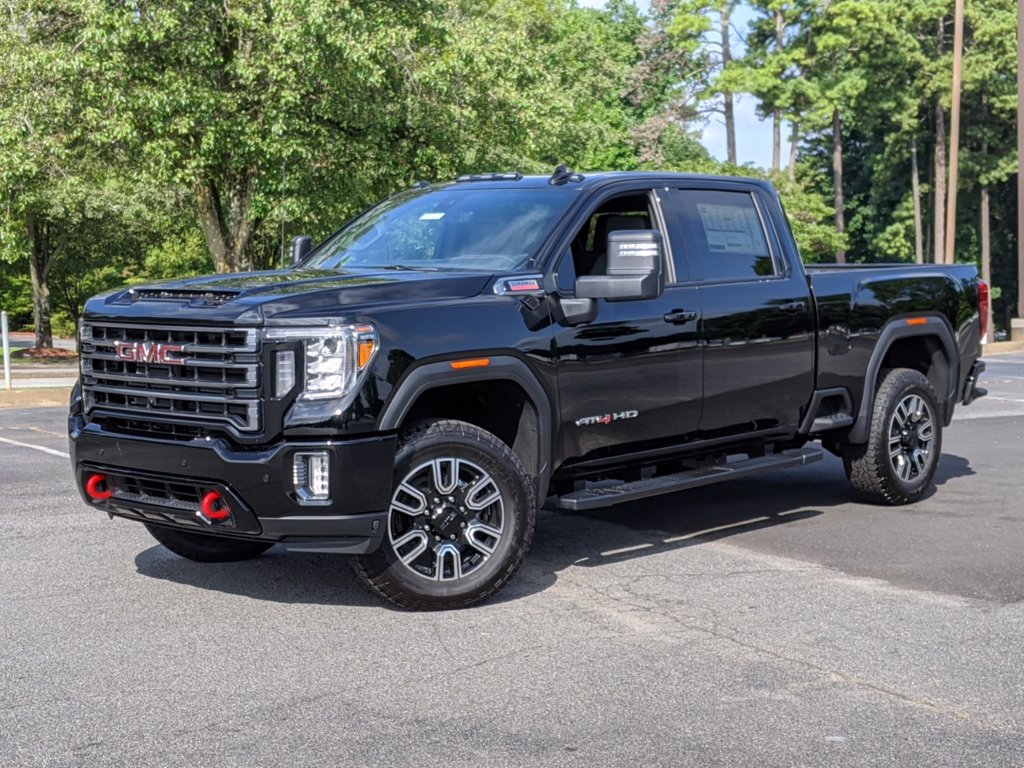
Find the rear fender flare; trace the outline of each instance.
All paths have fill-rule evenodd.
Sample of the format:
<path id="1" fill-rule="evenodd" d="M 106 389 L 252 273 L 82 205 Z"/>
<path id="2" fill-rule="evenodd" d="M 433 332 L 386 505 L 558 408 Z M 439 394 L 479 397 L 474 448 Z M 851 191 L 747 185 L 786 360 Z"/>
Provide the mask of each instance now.
<path id="1" fill-rule="evenodd" d="M 944 319 L 936 316 L 927 316 L 924 323 L 910 325 L 905 318 L 890 321 L 882 330 L 869 361 L 864 382 L 864 390 L 856 420 L 850 431 L 848 440 L 852 443 L 863 443 L 867 440 L 876 391 L 877 378 L 883 362 L 894 342 L 907 338 L 921 338 L 934 337 L 941 343 L 948 365 L 949 375 L 944 392 L 938 393 L 943 400 L 945 423 L 949 424 L 954 406 L 959 378 L 959 358 L 953 335 Z"/>

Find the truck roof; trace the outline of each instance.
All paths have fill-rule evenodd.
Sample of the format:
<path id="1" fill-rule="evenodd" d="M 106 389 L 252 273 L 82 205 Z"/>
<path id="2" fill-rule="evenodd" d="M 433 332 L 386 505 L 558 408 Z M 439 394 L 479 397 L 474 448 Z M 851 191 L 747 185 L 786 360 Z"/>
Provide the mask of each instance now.
<path id="1" fill-rule="evenodd" d="M 553 185 L 588 189 L 617 181 L 646 180 L 661 182 L 705 181 L 718 183 L 732 181 L 755 185 L 768 190 L 774 189 L 767 180 L 751 177 L 731 176 L 655 171 L 601 171 L 580 173 L 556 170 L 551 176 L 535 175 L 526 175 L 516 172 L 501 172 L 464 175 L 453 181 L 417 185 L 438 188 L 456 185 L 471 185 L 475 188 L 493 189 L 514 187 L 529 188 L 545 188 Z"/>

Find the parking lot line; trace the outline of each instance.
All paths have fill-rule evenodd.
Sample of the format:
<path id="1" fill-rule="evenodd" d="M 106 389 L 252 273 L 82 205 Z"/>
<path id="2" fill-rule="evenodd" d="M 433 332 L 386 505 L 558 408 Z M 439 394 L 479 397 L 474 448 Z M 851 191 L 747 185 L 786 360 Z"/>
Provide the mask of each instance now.
<path id="1" fill-rule="evenodd" d="M 32 449 L 56 456 L 63 458 L 70 458 L 69 453 L 46 447 L 0 437 L 0 442 L 20 447 Z"/>

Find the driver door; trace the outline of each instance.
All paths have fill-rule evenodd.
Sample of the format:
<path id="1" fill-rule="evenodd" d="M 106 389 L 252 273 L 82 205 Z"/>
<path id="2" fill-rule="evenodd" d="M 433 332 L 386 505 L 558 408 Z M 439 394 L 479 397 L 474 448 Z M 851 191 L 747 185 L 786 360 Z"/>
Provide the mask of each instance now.
<path id="1" fill-rule="evenodd" d="M 698 333 L 700 312 L 697 287 L 679 285 L 671 256 L 672 238 L 662 214 L 660 191 L 647 187 L 609 193 L 594 203 L 583 215 L 571 243 L 557 266 L 557 282 L 560 296 L 573 296 L 576 276 L 600 273 L 605 267 L 607 233 L 624 229 L 654 229 L 661 232 L 665 246 L 666 287 L 660 298 L 617 302 L 598 298 L 596 317 L 590 322 L 571 327 L 556 325 L 554 342 L 557 365 L 564 458 L 594 460 L 682 442 L 698 428 L 702 405 L 702 359 Z"/>

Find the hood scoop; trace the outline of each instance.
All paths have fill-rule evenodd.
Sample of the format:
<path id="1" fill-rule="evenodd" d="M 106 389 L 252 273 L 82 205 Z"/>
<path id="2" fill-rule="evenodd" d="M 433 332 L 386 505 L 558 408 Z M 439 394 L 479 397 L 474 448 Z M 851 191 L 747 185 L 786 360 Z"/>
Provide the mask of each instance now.
<path id="1" fill-rule="evenodd" d="M 222 305 L 239 295 L 240 291 L 234 290 L 172 289 L 162 288 L 134 288 L 129 290 L 128 297 L 132 303 L 140 301 L 174 301 L 179 302 L 186 301 L 192 306 L 201 306 L 214 307 Z"/>

